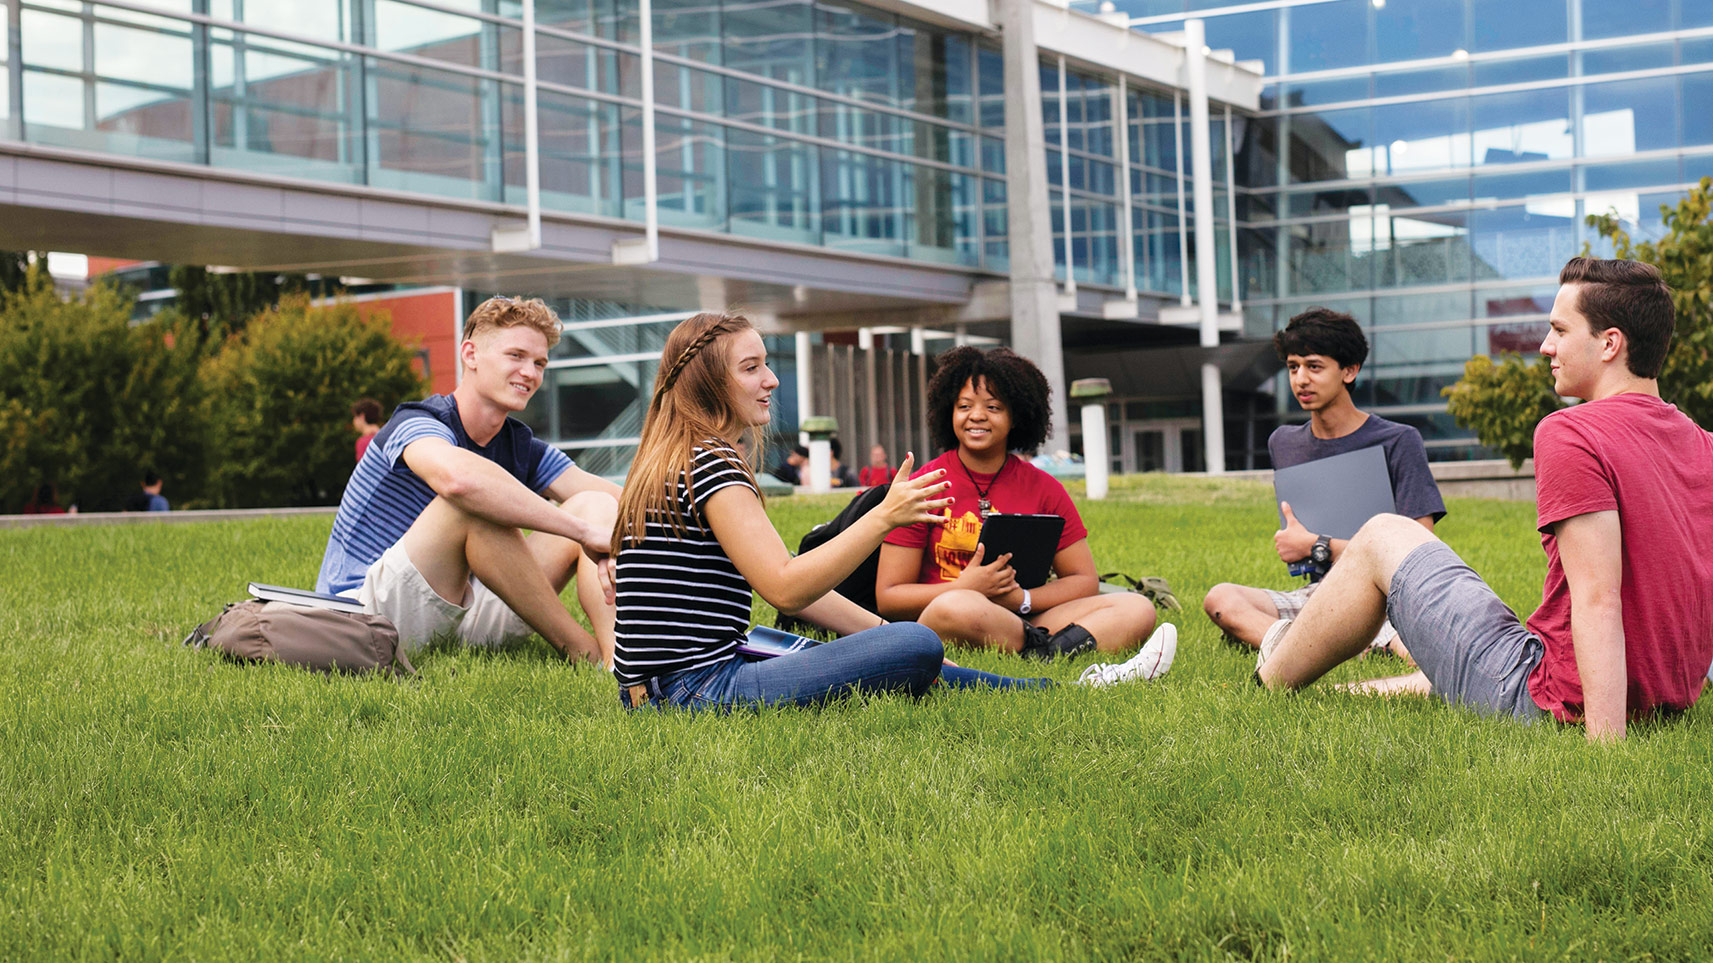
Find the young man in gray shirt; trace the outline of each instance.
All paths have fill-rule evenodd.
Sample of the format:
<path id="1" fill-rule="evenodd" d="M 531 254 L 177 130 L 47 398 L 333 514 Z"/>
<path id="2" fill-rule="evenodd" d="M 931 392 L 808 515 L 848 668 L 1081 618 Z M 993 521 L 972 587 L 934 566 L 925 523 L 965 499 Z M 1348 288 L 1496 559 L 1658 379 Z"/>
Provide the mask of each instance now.
<path id="1" fill-rule="evenodd" d="M 1349 393 L 1369 349 L 1359 326 L 1350 316 L 1323 308 L 1312 308 L 1296 316 L 1274 337 L 1275 349 L 1287 367 L 1292 393 L 1311 419 L 1305 424 L 1279 426 L 1268 439 L 1274 470 L 1375 446 L 1383 447 L 1397 514 L 1414 519 L 1430 532 L 1445 512 L 1445 507 L 1430 470 L 1419 431 L 1357 409 Z M 1309 584 L 1287 591 L 1220 583 L 1204 599 L 1205 612 L 1231 639 L 1257 649 L 1265 632 L 1276 620 L 1294 618 L 1348 543 L 1309 531 L 1292 513 L 1288 503 L 1280 503 L 1286 526 L 1274 534 L 1274 549 L 1285 564 L 1306 563 L 1312 568 Z M 1374 643 L 1408 657 L 1389 626 L 1383 625 Z"/>

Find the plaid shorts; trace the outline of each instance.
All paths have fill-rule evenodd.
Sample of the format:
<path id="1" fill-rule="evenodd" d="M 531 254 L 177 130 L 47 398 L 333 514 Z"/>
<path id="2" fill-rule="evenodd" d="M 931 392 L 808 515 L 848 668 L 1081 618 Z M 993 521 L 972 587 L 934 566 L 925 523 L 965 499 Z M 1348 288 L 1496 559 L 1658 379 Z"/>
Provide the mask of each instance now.
<path id="1" fill-rule="evenodd" d="M 1262 588 L 1278 612 L 1278 617 L 1282 619 L 1295 619 L 1301 611 L 1320 583 L 1312 582 L 1293 590 L 1283 591 Z M 1385 621 L 1370 644 L 1370 649 L 1376 650 L 1387 649 L 1398 636 L 1390 621 Z"/>

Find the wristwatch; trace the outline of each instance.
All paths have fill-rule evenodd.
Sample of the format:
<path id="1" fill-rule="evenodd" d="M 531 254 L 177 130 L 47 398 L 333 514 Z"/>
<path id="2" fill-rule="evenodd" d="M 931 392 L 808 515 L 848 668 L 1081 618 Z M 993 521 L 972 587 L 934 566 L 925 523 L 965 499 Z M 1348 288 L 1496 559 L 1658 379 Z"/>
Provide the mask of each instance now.
<path id="1" fill-rule="evenodd" d="M 1023 591 L 1023 598 L 1018 610 L 1018 614 L 1026 616 L 1032 612 L 1032 603 L 1030 591 L 1026 588 Z"/>
<path id="2" fill-rule="evenodd" d="M 1319 535 L 1310 551 L 1310 558 L 1313 563 L 1324 568 L 1331 564 L 1332 558 L 1330 547 L 1331 537 L 1327 535 Z"/>

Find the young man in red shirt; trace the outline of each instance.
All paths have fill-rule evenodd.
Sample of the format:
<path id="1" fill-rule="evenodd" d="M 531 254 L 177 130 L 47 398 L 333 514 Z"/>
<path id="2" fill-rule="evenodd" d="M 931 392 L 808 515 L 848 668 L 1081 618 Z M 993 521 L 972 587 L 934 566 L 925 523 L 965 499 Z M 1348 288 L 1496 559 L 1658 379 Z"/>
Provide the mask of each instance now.
<path id="1" fill-rule="evenodd" d="M 1387 616 L 1404 636 L 1433 694 L 1487 713 L 1585 723 L 1589 740 L 1621 740 L 1628 720 L 1689 708 L 1698 698 L 1713 648 L 1713 437 L 1659 397 L 1658 377 L 1675 323 L 1670 293 L 1655 267 L 1637 262 L 1574 257 L 1564 268 L 1541 353 L 1551 358 L 1556 393 L 1586 402 L 1547 416 L 1535 429 L 1537 524 L 1548 563 L 1542 602 L 1525 627 L 1476 574 L 1432 534 L 1402 516 L 1380 516 L 1365 525 L 1296 620 L 1275 622 L 1262 642 L 1256 679 L 1269 689 L 1299 689 L 1361 651 Z"/>

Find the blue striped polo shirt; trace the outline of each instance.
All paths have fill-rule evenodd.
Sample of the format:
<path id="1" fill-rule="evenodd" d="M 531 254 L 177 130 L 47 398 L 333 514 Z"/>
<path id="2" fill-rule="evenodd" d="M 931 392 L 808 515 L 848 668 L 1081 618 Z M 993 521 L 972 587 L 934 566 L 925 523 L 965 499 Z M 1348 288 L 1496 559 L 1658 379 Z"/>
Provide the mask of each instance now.
<path id="1" fill-rule="evenodd" d="M 541 492 L 574 464 L 565 454 L 535 438 L 529 428 L 510 416 L 487 446 L 475 444 L 467 435 L 451 395 L 434 395 L 422 401 L 400 404 L 389 421 L 376 436 L 356 468 L 340 502 L 319 573 L 316 591 L 339 594 L 361 586 L 368 567 L 401 538 L 437 494 L 401 460 L 405 447 L 423 438 L 438 438 L 496 463 L 532 491 Z"/>

